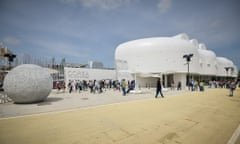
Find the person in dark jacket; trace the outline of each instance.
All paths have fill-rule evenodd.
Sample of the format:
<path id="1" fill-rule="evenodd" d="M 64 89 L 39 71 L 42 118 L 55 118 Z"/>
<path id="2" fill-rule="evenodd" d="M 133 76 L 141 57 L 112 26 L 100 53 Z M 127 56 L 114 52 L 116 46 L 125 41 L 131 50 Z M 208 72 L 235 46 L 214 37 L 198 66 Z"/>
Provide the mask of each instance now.
<path id="1" fill-rule="evenodd" d="M 156 88 L 156 93 L 155 98 L 157 98 L 159 93 L 160 93 L 161 97 L 164 98 L 163 94 L 162 93 L 162 89 L 161 80 L 162 79 L 158 78 Z"/>
<path id="2" fill-rule="evenodd" d="M 229 96 L 233 96 L 234 91 L 236 88 L 235 82 L 233 81 L 231 82 L 229 82 L 229 88 L 230 92 Z"/>
<path id="3" fill-rule="evenodd" d="M 132 80 L 130 84 L 127 86 L 129 87 L 127 91 L 128 94 L 131 90 L 134 90 L 135 86 L 135 80 Z"/>

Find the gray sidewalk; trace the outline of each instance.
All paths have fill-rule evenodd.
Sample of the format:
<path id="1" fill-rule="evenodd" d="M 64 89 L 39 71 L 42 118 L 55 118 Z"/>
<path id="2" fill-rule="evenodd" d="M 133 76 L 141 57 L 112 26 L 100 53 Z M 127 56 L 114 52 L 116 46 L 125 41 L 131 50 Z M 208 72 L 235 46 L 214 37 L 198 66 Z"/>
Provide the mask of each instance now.
<path id="1" fill-rule="evenodd" d="M 148 89 L 144 88 L 140 90 L 143 92 L 141 93 L 136 94 L 132 93 L 126 95 L 128 96 L 122 96 L 121 92 L 114 90 L 107 90 L 100 94 L 93 94 L 88 91 L 84 91 L 80 93 L 76 92 L 75 91 L 70 94 L 66 91 L 65 93 L 61 92 L 57 92 L 56 90 L 53 90 L 46 100 L 42 102 L 33 104 L 14 104 L 13 102 L 3 103 L 5 104 L 0 104 L 0 118 L 3 118 L 21 116 L 35 114 L 50 112 L 57 111 L 62 111 L 75 109 L 82 108 L 92 107 L 96 106 L 103 105 L 118 103 L 133 101 L 145 99 L 153 99 L 155 94 L 155 88 Z M 165 91 L 162 93 L 166 96 L 164 97 L 174 96 L 183 93 L 188 92 L 190 91 L 185 90 L 179 91 L 173 90 L 175 91 L 167 90 L 169 91 Z"/>

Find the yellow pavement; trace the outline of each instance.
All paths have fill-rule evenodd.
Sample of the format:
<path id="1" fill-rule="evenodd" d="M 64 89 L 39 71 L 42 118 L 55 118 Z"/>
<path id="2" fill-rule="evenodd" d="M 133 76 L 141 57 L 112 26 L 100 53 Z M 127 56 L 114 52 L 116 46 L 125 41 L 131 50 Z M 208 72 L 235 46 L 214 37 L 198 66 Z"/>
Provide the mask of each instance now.
<path id="1" fill-rule="evenodd" d="M 121 144 L 204 144 L 226 144 L 240 123 L 240 89 L 236 90 L 233 97 L 228 97 L 228 89 L 211 89 L 204 92 L 191 92 L 175 96 L 170 96 L 165 98 L 138 100 L 138 101 L 86 108 L 63 112 L 49 113 L 5 119 L 0 119 L 0 144 L 110 144 L 114 143 Z"/>

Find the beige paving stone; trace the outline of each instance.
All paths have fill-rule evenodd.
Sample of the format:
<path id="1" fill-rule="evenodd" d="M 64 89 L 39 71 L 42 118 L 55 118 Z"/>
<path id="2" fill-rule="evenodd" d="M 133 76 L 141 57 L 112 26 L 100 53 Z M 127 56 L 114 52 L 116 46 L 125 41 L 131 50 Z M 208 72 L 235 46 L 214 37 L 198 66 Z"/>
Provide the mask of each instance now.
<path id="1" fill-rule="evenodd" d="M 155 99 L 153 98 L 128 102 L 101 106 L 97 106 L 90 108 L 81 108 L 70 111 L 46 113 L 39 115 L 34 115 L 12 118 L 4 118 L 0 119 L 0 144 L 51 144 L 55 143 L 62 144 L 111 144 L 113 143 L 118 144 L 169 144 L 226 144 L 240 123 L 240 89 L 236 90 L 233 97 L 228 97 L 228 90 L 224 89 L 211 89 L 204 92 L 194 92 L 184 93 L 177 96 Z"/>

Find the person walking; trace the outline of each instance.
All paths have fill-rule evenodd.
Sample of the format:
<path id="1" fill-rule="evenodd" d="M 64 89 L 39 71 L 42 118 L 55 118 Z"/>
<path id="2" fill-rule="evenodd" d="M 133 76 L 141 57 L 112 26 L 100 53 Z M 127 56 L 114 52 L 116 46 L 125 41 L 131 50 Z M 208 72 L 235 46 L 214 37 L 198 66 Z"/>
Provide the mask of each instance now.
<path id="1" fill-rule="evenodd" d="M 126 96 L 126 93 L 127 83 L 125 79 L 122 79 L 121 84 L 123 95 L 124 96 Z"/>
<path id="2" fill-rule="evenodd" d="M 134 90 L 135 86 L 135 80 L 132 80 L 130 84 L 129 83 L 127 92 L 128 93 L 132 90 Z"/>
<path id="3" fill-rule="evenodd" d="M 177 90 L 181 90 L 181 81 L 179 81 L 177 86 Z"/>
<path id="4" fill-rule="evenodd" d="M 159 93 L 160 93 L 161 97 L 164 98 L 163 94 L 162 93 L 162 89 L 161 80 L 162 79 L 158 78 L 156 88 L 156 93 L 155 98 L 157 98 Z"/>
<path id="5" fill-rule="evenodd" d="M 68 84 L 69 92 L 70 93 L 71 93 L 73 89 L 73 81 L 70 81 L 70 79 Z"/>
<path id="6" fill-rule="evenodd" d="M 61 88 L 59 82 L 56 82 L 56 84 L 55 88 L 57 89 L 57 92 L 58 94 Z"/>
<path id="7" fill-rule="evenodd" d="M 229 92 L 230 92 L 229 96 L 233 96 L 233 93 L 236 87 L 235 82 L 233 80 L 231 83 L 230 81 L 229 88 Z"/>

